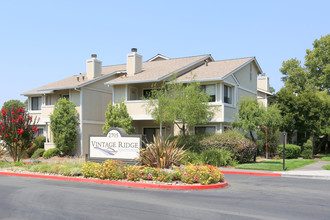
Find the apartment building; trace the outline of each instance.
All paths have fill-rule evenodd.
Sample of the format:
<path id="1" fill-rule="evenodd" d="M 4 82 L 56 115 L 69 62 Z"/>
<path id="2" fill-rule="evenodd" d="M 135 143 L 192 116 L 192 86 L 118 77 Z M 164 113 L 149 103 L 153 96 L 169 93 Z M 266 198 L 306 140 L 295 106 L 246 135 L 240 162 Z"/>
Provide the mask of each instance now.
<path id="1" fill-rule="evenodd" d="M 268 104 L 266 94 L 270 96 L 269 87 L 264 85 L 267 80 L 258 79 L 262 71 L 255 57 L 215 61 L 210 54 L 179 58 L 169 58 L 163 55 L 159 54 L 144 62 L 142 56 L 138 54 L 136 48 L 132 48 L 131 53 L 127 55 L 127 63 L 120 65 L 102 66 L 102 62 L 94 54 L 86 63 L 86 73 L 79 74 L 23 93 L 23 95 L 28 97 L 28 112 L 39 119 L 38 127 L 47 139 L 45 146 L 46 149 L 54 147 L 49 126 L 50 121 L 49 116 L 53 112 L 54 106 L 58 99 L 64 97 L 74 102 L 79 115 L 78 144 L 76 151 L 77 155 L 87 154 L 89 136 L 102 134 L 102 128 L 105 123 L 105 112 L 109 103 L 119 103 L 122 99 L 127 107 L 129 113 L 133 119 L 133 124 L 138 134 L 145 134 L 149 139 L 160 132 L 159 124 L 155 123 L 151 115 L 147 113 L 146 108 L 147 101 L 143 99 L 155 85 L 159 85 L 172 79 L 176 76 L 178 82 L 188 83 L 194 80 L 200 82 L 202 89 L 206 90 L 211 97 L 210 105 L 214 105 L 215 113 L 213 119 L 206 125 L 199 125 L 189 129 L 189 133 L 220 133 L 230 126 L 238 110 L 237 102 L 244 96 L 254 97 Z M 163 136 L 179 134 L 179 130 L 174 126 L 167 126 L 163 128 Z"/>

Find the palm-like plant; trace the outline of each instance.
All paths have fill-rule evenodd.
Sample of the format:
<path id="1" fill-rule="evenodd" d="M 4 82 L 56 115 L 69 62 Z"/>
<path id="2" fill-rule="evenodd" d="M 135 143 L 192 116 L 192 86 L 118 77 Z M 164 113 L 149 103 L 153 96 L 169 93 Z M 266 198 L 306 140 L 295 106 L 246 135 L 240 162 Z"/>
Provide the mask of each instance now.
<path id="1" fill-rule="evenodd" d="M 170 141 L 169 137 L 164 140 L 162 136 L 158 135 L 159 136 L 153 137 L 153 143 L 147 145 L 146 149 L 141 149 L 140 154 L 140 160 L 141 164 L 149 167 L 164 168 L 169 168 L 172 164 L 177 165 L 179 165 L 179 161 L 183 159 L 185 156 L 185 150 L 183 150 L 183 147 L 178 147 L 178 138 L 172 141 Z"/>

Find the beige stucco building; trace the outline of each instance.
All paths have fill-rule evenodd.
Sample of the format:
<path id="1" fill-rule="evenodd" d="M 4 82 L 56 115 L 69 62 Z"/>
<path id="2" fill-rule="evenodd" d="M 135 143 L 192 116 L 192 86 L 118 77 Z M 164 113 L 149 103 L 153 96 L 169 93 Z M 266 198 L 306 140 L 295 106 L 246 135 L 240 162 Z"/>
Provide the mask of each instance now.
<path id="1" fill-rule="evenodd" d="M 54 109 L 54 105 L 59 98 L 64 97 L 74 102 L 79 115 L 79 119 L 77 155 L 82 155 L 88 153 L 88 142 L 89 136 L 102 134 L 102 128 L 105 123 L 105 112 L 109 103 L 118 103 L 123 99 L 130 115 L 133 119 L 133 124 L 138 134 L 146 134 L 148 139 L 159 132 L 159 125 L 155 124 L 150 114 L 146 110 L 146 101 L 142 98 L 147 96 L 153 86 L 169 80 L 176 76 L 178 82 L 187 83 L 193 80 L 199 81 L 203 89 L 207 91 L 212 99 L 209 104 L 215 106 L 214 118 L 206 125 L 200 125 L 189 129 L 189 133 L 222 133 L 234 119 L 238 110 L 237 102 L 244 96 L 248 96 L 256 98 L 267 106 L 270 96 L 268 78 L 264 76 L 257 78 L 263 73 L 255 57 L 216 61 L 209 55 L 203 55 L 171 59 L 159 54 L 145 62 L 134 47 L 131 53 L 127 55 L 127 63 L 121 65 L 103 66 L 94 54 L 86 63 L 86 73 L 70 77 L 23 93 L 23 95 L 28 97 L 28 110 L 31 115 L 39 118 L 40 135 L 45 135 L 47 139 L 45 148 L 54 147 L 49 126 L 50 121 L 49 116 Z M 163 130 L 163 135 L 177 135 L 180 131 L 174 126 L 165 126 Z"/>

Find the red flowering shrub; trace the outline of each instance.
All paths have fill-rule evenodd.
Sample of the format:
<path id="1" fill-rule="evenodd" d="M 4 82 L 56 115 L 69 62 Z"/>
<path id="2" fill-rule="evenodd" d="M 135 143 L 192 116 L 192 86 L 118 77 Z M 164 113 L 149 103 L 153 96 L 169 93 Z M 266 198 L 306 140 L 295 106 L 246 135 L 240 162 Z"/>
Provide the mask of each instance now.
<path id="1" fill-rule="evenodd" d="M 14 161 L 20 161 L 22 156 L 32 145 L 32 141 L 38 130 L 35 126 L 36 122 L 36 119 L 33 120 L 24 109 L 20 108 L 13 107 L 12 109 L 1 109 L 2 120 L 0 122 L 0 139 L 4 141 L 7 149 L 10 155 Z"/>

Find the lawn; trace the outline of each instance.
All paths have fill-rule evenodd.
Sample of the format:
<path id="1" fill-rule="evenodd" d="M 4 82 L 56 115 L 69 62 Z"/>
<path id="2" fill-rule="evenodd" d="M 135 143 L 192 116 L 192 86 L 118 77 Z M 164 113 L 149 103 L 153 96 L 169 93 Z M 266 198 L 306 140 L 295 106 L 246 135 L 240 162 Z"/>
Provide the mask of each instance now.
<path id="1" fill-rule="evenodd" d="M 319 158 L 323 161 L 330 161 L 330 155 L 328 154 L 326 155 L 315 155 L 316 158 Z"/>
<path id="2" fill-rule="evenodd" d="M 322 168 L 326 170 L 330 170 L 330 164 L 326 165 L 325 164 Z"/>
<path id="3" fill-rule="evenodd" d="M 283 169 L 283 160 L 276 159 L 278 160 L 263 161 L 255 163 L 249 163 L 237 165 L 235 168 L 240 169 L 262 170 L 277 171 L 282 171 Z M 286 170 L 291 170 L 306 166 L 307 165 L 317 162 L 317 161 L 312 160 L 300 159 L 286 159 L 285 162 Z"/>

